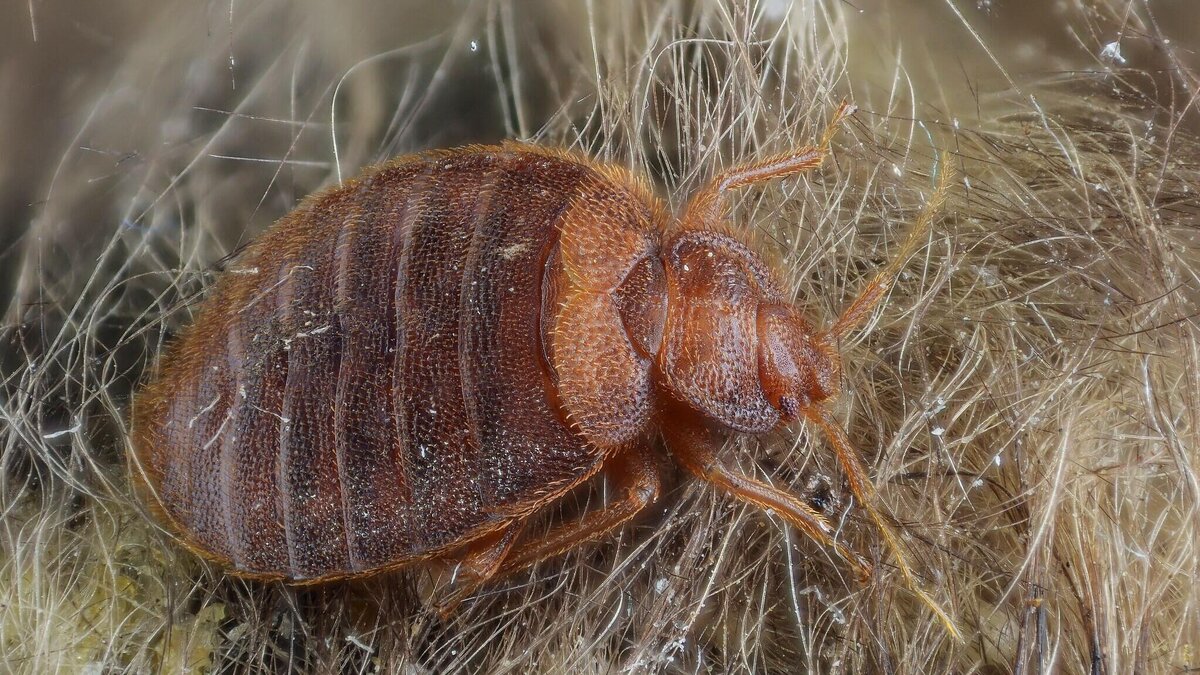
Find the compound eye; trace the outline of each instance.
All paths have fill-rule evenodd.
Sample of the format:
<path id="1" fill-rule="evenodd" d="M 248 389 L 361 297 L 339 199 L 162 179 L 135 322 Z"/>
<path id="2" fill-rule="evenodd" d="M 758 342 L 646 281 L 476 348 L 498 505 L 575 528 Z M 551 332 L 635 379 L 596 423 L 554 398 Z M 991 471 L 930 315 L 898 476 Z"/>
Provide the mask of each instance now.
<path id="1" fill-rule="evenodd" d="M 811 403 L 814 397 L 813 366 L 816 356 L 808 326 L 793 308 L 776 305 L 769 305 L 761 308 L 758 316 L 759 358 L 760 381 L 767 397 L 785 418 L 796 419 Z"/>
<path id="2" fill-rule="evenodd" d="M 806 405 L 807 401 L 802 401 L 797 397 L 789 394 L 785 394 L 779 398 L 779 408 L 784 417 L 788 419 L 794 419 L 798 417 L 803 409 Z"/>

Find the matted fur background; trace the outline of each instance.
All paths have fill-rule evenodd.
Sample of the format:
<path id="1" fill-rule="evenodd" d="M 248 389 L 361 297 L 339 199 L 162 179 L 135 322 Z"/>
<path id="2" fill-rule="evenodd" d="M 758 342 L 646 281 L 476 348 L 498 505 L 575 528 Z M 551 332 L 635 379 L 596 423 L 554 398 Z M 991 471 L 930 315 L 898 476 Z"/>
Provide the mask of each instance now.
<path id="1" fill-rule="evenodd" d="M 1187 673 L 1200 669 L 1200 421 L 1198 61 L 1200 7 L 1186 2 L 942 0 L 403 2 L 27 2 L 0 8 L 0 672 L 27 673 L 857 672 Z M 835 317 L 900 241 L 930 193 L 942 149 L 959 173 L 947 207 L 870 327 L 844 344 L 846 391 L 838 407 L 910 549 L 923 582 L 953 616 L 965 639 L 957 643 L 901 583 L 875 531 L 850 500 L 826 443 L 806 429 L 730 445 L 728 458 L 782 486 L 823 496 L 845 539 L 881 563 L 871 583 L 859 585 L 844 563 L 770 517 L 676 475 L 657 504 L 619 533 L 488 588 L 445 622 L 428 608 L 442 571 L 424 567 L 359 583 L 301 590 L 229 579 L 176 546 L 129 496 L 125 459 L 129 396 L 231 253 L 312 191 L 398 153 L 510 137 L 577 148 L 650 174 L 673 205 L 720 166 L 810 142 L 843 98 L 862 108 L 835 138 L 833 158 L 813 174 L 746 191 L 734 216 L 755 247 L 773 261 L 818 325 Z M 563 505 L 568 513 L 606 499 L 602 481 Z"/>

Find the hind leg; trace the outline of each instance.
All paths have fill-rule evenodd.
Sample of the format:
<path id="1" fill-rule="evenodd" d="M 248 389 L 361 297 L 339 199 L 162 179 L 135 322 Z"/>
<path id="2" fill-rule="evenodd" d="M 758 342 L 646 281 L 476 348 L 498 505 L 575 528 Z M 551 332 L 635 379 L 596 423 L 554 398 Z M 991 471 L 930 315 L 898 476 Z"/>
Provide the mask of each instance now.
<path id="1" fill-rule="evenodd" d="M 628 521 L 657 498 L 661 485 L 660 472 L 648 447 L 636 446 L 609 460 L 604 469 L 605 474 L 620 492 L 616 502 L 586 514 L 575 522 L 563 523 L 540 539 L 523 542 L 505 558 L 499 570 L 499 575 L 508 575 L 530 566 L 541 560 L 561 554 L 580 544 L 600 537 Z"/>
<path id="2" fill-rule="evenodd" d="M 507 525 L 474 541 L 466 546 L 454 568 L 451 586 L 457 585 L 457 589 L 436 604 L 436 609 L 443 617 L 447 617 L 468 596 L 494 576 L 522 530 L 524 523 L 523 519 Z"/>
<path id="3" fill-rule="evenodd" d="M 485 583 L 502 578 L 526 568 L 544 559 L 559 555 L 583 543 L 600 537 L 625 523 L 657 498 L 661 484 L 661 475 L 648 446 L 640 445 L 620 453 L 605 463 L 604 473 L 619 491 L 616 501 L 585 514 L 577 520 L 560 524 L 543 537 L 523 541 L 513 546 L 526 520 L 521 520 L 472 544 L 459 564 L 459 569 L 465 571 L 463 585 L 439 610 L 445 615 Z"/>

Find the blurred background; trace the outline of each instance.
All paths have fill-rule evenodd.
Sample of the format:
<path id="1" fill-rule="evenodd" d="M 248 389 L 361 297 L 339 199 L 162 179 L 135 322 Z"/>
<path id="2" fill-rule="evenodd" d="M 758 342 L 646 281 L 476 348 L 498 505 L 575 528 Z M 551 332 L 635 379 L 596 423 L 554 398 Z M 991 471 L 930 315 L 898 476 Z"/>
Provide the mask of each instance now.
<path id="1" fill-rule="evenodd" d="M 470 1 L 197 3 L 118 0 L 101 4 L 29 0 L 0 7 L 0 671 L 29 673 L 210 672 L 1190 672 L 1200 667 L 1200 405 L 1200 342 L 1197 330 L 1200 164 L 1196 3 L 1102 0 L 1023 3 L 1000 0 Z M 870 585 L 858 585 L 840 562 L 773 519 L 678 478 L 651 511 L 616 535 L 488 589 L 445 622 L 428 608 L 437 570 L 416 569 L 362 582 L 301 590 L 229 579 L 176 546 L 129 494 L 125 461 L 129 395 L 233 252 L 311 192 L 407 151 L 513 138 L 567 147 L 647 173 L 673 206 L 720 166 L 810 142 L 843 98 L 862 109 L 835 141 L 834 160 L 810 177 L 747 191 L 733 216 L 819 323 L 834 317 L 884 259 L 929 196 L 939 151 L 948 151 L 960 177 L 945 213 L 867 333 L 846 345 L 846 395 L 838 412 L 864 454 L 925 580 L 965 635 L 955 642 L 884 563 Z M 822 441 L 800 429 L 726 449 L 746 470 L 813 496 L 845 524 L 843 537 L 886 564 L 887 553 L 852 503 Z M 601 484 L 568 500 L 566 512 L 605 498 Z"/>

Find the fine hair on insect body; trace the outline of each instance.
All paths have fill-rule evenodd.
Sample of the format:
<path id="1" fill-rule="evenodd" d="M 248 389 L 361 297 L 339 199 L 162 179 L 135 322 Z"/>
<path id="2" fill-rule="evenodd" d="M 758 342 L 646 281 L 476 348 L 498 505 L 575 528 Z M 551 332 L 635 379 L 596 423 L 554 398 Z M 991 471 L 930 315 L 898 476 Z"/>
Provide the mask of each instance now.
<path id="1" fill-rule="evenodd" d="M 884 516 L 864 464 L 825 402 L 838 394 L 841 367 L 837 343 L 868 320 L 931 225 L 952 183 L 948 161 L 940 161 L 937 188 L 896 253 L 826 330 L 815 330 L 786 296 L 772 271 L 727 222 L 730 191 L 807 171 L 823 162 L 839 122 L 854 109 L 843 103 L 816 144 L 723 171 L 695 193 L 674 217 L 641 176 L 569 152 L 516 143 L 435 151 L 403 157 L 307 200 L 238 256 L 188 328 L 170 348 L 133 404 L 133 476 L 142 491 L 189 548 L 241 576 L 308 584 L 371 574 L 428 559 L 454 563 L 461 586 L 441 605 L 446 612 L 481 585 L 601 536 L 628 521 L 657 498 L 663 478 L 655 456 L 660 442 L 687 472 L 739 500 L 770 510 L 848 562 L 865 581 L 873 570 L 863 556 L 837 540 L 831 524 L 803 499 L 724 466 L 717 452 L 733 434 L 766 434 L 806 420 L 831 443 L 853 494 L 891 551 L 905 583 L 955 636 L 954 622 L 917 582 L 901 542 Z M 601 470 L 618 490 L 615 500 L 537 538 L 523 537 L 524 526 L 541 510 Z"/>

